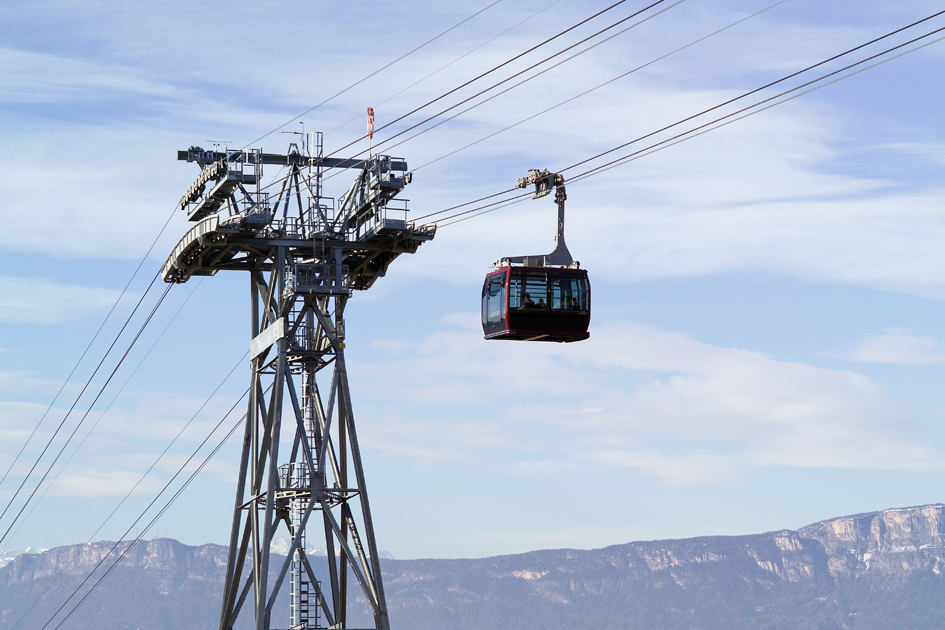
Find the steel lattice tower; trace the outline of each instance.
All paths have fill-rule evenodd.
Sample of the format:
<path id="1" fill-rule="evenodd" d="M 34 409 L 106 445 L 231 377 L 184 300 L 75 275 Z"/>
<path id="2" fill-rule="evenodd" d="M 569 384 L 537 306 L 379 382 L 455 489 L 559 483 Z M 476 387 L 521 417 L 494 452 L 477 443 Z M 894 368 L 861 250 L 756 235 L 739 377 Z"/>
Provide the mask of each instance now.
<path id="1" fill-rule="evenodd" d="M 393 199 L 411 179 L 405 160 L 379 155 L 362 161 L 322 158 L 320 134 L 309 134 L 300 151 L 294 143 L 286 155 L 246 151 L 206 151 L 196 146 L 178 153 L 178 159 L 200 164 L 202 171 L 179 205 L 196 224 L 179 241 L 161 271 L 165 282 L 183 283 L 195 275 L 213 275 L 220 270 L 249 271 L 251 302 L 251 382 L 219 629 L 230 630 L 249 599 L 253 602 L 256 630 L 268 630 L 276 596 L 289 578 L 291 628 L 348 628 L 349 573 L 372 609 L 377 630 L 389 630 L 387 608 L 346 371 L 344 309 L 353 291 L 369 289 L 400 253 L 412 253 L 435 234 L 435 226 L 417 226 L 406 220 L 406 206 L 393 208 Z M 354 183 L 338 202 L 322 195 L 322 172 L 328 168 L 351 168 L 359 173 Z M 323 530 L 328 569 L 327 584 L 319 581 L 305 552 L 306 528 Z M 263 165 L 280 165 L 289 169 L 276 194 L 271 194 L 260 186 Z M 285 561 L 271 567 L 270 544 L 281 525 L 292 542 Z M 293 434 L 289 453 L 279 452 L 284 431 Z"/>

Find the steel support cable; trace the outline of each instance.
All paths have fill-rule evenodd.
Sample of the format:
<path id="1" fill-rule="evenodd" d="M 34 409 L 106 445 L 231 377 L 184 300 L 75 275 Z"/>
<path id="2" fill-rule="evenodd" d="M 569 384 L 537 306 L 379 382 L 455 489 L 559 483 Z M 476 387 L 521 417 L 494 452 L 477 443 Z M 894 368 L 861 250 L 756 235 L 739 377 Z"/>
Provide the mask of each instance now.
<path id="1" fill-rule="evenodd" d="M 942 37 L 889 58 L 835 79 L 824 84 L 815 86 L 809 89 L 761 108 L 723 122 L 713 127 L 704 129 L 698 132 L 652 149 L 638 155 L 634 154 L 626 156 L 609 164 L 572 178 L 569 182 L 576 182 L 615 168 L 691 139 L 708 133 L 795 99 L 861 73 L 932 45 L 938 42 L 945 41 L 945 37 Z"/>
<path id="2" fill-rule="evenodd" d="M 411 84 L 392 95 L 377 103 L 376 107 L 386 103 L 400 95 L 452 65 L 456 63 L 508 33 L 541 14 L 562 1 L 563 0 L 555 0 L 554 2 L 511 27 L 469 51 L 447 63 L 436 70 Z M 327 136 L 355 121 L 364 116 L 363 112 L 358 114 L 325 134 Z"/>
<path id="3" fill-rule="evenodd" d="M 68 467 L 72 460 L 107 413 L 147 359 L 193 295 L 205 278 L 201 278 L 184 301 L 131 373 L 105 409 L 101 412 L 93 425 L 72 452 L 68 459 L 60 468 L 56 475 L 30 509 L 19 525 L 11 534 L 11 538 L 15 538 L 17 533 L 28 520 L 38 504 L 42 502 L 48 492 L 56 483 L 64 470 Z M 101 527 L 92 536 L 96 536 Z"/>
<path id="4" fill-rule="evenodd" d="M 871 44 L 877 42 L 943 14 L 945 10 L 925 18 L 842 53 L 778 80 L 734 98 L 655 131 L 639 137 L 631 141 L 565 168 L 558 172 L 563 172 L 571 169 L 635 143 L 696 118 L 723 106 L 739 100 L 766 88 L 784 81 L 816 67 L 823 65 L 828 62 L 844 56 Z M 708 125 L 715 124 L 722 120 L 735 116 L 749 109 L 753 108 L 797 90 L 802 89 L 810 84 L 818 82 L 879 57 L 928 37 L 945 29 L 938 29 L 891 48 L 809 82 L 786 91 L 780 94 L 712 121 Z M 707 125 L 703 125 L 650 146 L 642 151 L 645 151 L 677 139 L 682 136 L 698 131 Z M 496 204 L 489 205 L 441 218 L 438 222 L 446 222 L 456 217 L 469 214 Z M 614 161 L 622 160 L 631 156 L 625 156 Z M 594 170 L 592 170 L 574 177 L 578 177 Z M 498 208 L 493 208 L 490 212 Z"/>
<path id="5" fill-rule="evenodd" d="M 657 0 L 651 4 L 591 35 L 534 64 L 451 106 L 430 117 L 403 130 L 379 142 L 374 148 L 386 143 L 428 122 L 513 79 L 611 29 L 615 28 L 621 24 L 660 4 L 667 0 Z M 620 0 L 618 2 L 562 32 L 480 75 L 424 104 L 380 127 L 376 131 L 382 130 L 450 95 L 476 81 L 520 58 L 535 49 L 572 30 L 603 13 L 626 1 Z M 366 134 L 332 152 L 326 157 L 330 157 L 367 138 Z M 364 152 L 363 150 L 356 153 L 354 157 Z"/>
<path id="6" fill-rule="evenodd" d="M 454 217 L 462 216 L 458 214 L 443 220 L 443 221 L 447 221 L 441 225 L 437 224 L 438 229 L 452 225 L 457 223 L 484 215 L 527 200 L 524 195 L 517 198 L 513 198 L 502 205 L 498 205 L 484 210 L 481 208 L 477 210 L 483 210 L 454 220 Z"/>
<path id="7" fill-rule="evenodd" d="M 140 306 L 151 289 L 158 276 L 156 274 L 113 340 L 93 372 L 56 429 L 41 452 L 16 491 L 0 515 L 0 519 L 3 518 L 38 465 L 79 401 L 95 377 Z M 6 533 L 4 537 L 0 537 L 0 544 L 5 539 Z"/>
<path id="8" fill-rule="evenodd" d="M 945 26 L 898 45 L 832 72 L 733 112 L 687 131 L 635 152 L 590 169 L 576 176 L 572 180 L 591 174 L 599 170 L 627 159 L 640 153 L 679 139 L 736 116 L 787 95 L 798 91 L 874 60 L 936 34 L 945 31 Z M 865 70 L 882 64 L 877 63 L 847 76 L 852 76 Z M 886 61 L 901 57 L 908 53 L 904 53 L 888 59 Z M 915 49 L 923 48 L 935 42 L 933 41 Z M 638 141 L 638 140 L 622 145 L 618 149 Z M 578 163 L 583 164 L 599 156 Z M 573 165 L 562 170 L 574 169 Z M 838 80 L 824 84 L 828 85 L 837 82 Z M 806 93 L 813 91 L 809 89 Z"/>
<path id="9" fill-rule="evenodd" d="M 247 352 L 224 378 L 166 447 L 98 527 L 89 537 L 85 544 L 90 543 L 108 523 L 170 450 L 192 424 L 201 412 L 246 358 Z M 13 630 L 39 602 L 52 587 L 53 585 L 72 564 L 78 556 L 78 551 L 35 600 L 30 607 L 9 630 Z M 235 406 L 225 415 L 232 413 Z M 142 518 L 144 513 L 138 519 Z"/>
<path id="10" fill-rule="evenodd" d="M 630 30 L 654 18 L 685 1 L 686 0 L 676 0 L 676 2 L 649 16 L 572 55 L 557 63 L 536 73 L 513 85 L 476 103 L 465 109 L 424 129 L 413 135 L 400 141 L 386 149 L 388 151 L 432 130 L 536 78 Z M 380 142 L 378 146 L 414 129 L 469 101 L 522 74 L 612 28 L 614 24 L 595 34 L 549 57 L 458 103 Z M 632 18 L 665 0 L 660 1 L 616 23 L 619 24 Z M 335 175 L 330 175 L 324 179 L 331 179 Z"/>
<path id="11" fill-rule="evenodd" d="M 619 150 L 647 138 L 687 122 L 766 89 L 845 56 L 937 17 L 945 14 L 945 9 L 917 21 L 843 52 L 772 82 L 693 115 L 638 138 L 586 159 L 558 171 L 564 172 Z M 880 54 L 887 54 L 888 50 Z"/>
<path id="12" fill-rule="evenodd" d="M 766 12 L 788 0 L 780 0 L 773 4 L 674 50 L 600 84 L 567 99 L 559 103 L 466 145 L 412 169 L 415 173 L 423 168 L 478 144 L 511 129 L 580 98 L 584 96 L 641 70 L 706 40 L 765 12 Z"/>
<path id="13" fill-rule="evenodd" d="M 107 569 L 105 573 L 90 589 L 57 626 L 54 630 L 58 630 L 77 610 L 102 582 L 108 576 L 143 537 L 157 522 L 187 488 L 196 477 L 205 467 L 245 420 L 245 414 L 228 432 L 175 493 L 135 539 L 122 551 L 114 563 Z"/>
<path id="14" fill-rule="evenodd" d="M 14 458 L 9 467 L 0 480 L 0 487 L 7 478 L 12 469 L 34 436 L 73 375 L 77 369 L 125 294 L 158 241 L 163 234 L 174 215 L 173 210 L 165 223 L 122 290 L 119 296 L 96 331 L 83 352 L 49 405 L 41 418 L 34 428 L 21 449 Z"/>
<path id="15" fill-rule="evenodd" d="M 545 40 L 475 77 L 382 126 L 374 131 L 380 131 L 429 106 L 537 49 L 623 3 L 628 0 L 618 0 L 618 1 L 574 25 Z M 547 61 L 596 36 L 667 0 L 659 0 L 646 7 L 594 34 L 524 70 L 469 98 L 475 98 L 484 93 Z M 379 145 L 407 132 L 447 111 L 463 104 L 470 99 L 466 99 L 426 120 L 382 141 Z M 323 159 L 334 155 L 360 141 L 366 139 L 368 135 L 364 135 L 327 155 Z M 260 190 L 264 190 L 288 178 L 288 176 L 276 180 Z M 352 159 L 364 152 L 360 150 Z"/>
<path id="16" fill-rule="evenodd" d="M 787 1 L 788 0 L 779 0 L 779 1 L 761 10 L 687 44 L 581 93 L 540 112 L 465 146 L 444 155 L 413 169 L 417 171 L 433 163 L 443 159 L 481 142 L 570 102 L 675 54 L 718 34 L 771 9 Z M 497 196 L 516 191 L 516 187 L 498 193 L 421 216 L 414 219 L 417 221 L 441 214 Z M 494 203 L 482 207 L 488 207 Z M 452 216 L 458 216 L 466 212 Z"/>
<path id="17" fill-rule="evenodd" d="M 509 189 L 468 202 L 449 207 L 445 209 L 417 217 L 414 221 L 417 221 L 463 207 L 470 205 L 508 193 L 518 191 L 517 186 Z"/>
<path id="18" fill-rule="evenodd" d="M 838 70 L 754 104 L 695 128 L 574 176 L 568 180 L 574 183 L 638 159 L 725 126 L 823 88 L 944 40 L 944 36 L 840 77 L 776 102 L 770 102 L 868 62 L 940 32 L 945 31 L 943 27 Z M 504 204 L 481 211 L 489 206 L 484 206 L 446 217 L 440 221 L 447 222 L 437 227 L 444 227 L 524 201 L 524 199 L 516 199 Z M 455 220 L 450 219 L 477 211 L 481 212 Z M 754 109 L 766 103 L 771 103 L 759 109 Z"/>
<path id="19" fill-rule="evenodd" d="M 872 40 L 854 48 L 834 56 L 830 58 L 791 74 L 752 91 L 730 100 L 704 111 L 693 115 L 686 119 L 679 121 L 661 129 L 653 132 L 647 136 L 635 140 L 617 147 L 608 151 L 571 166 L 562 170 L 567 170 L 575 167 L 592 160 L 629 145 L 640 140 L 684 123 L 697 117 L 726 105 L 757 92 L 787 80 L 815 68 L 835 60 L 870 45 L 913 27 L 926 21 L 930 20 L 943 14 L 945 11 L 940 11 L 906 26 L 900 28 L 887 34 Z M 420 217 L 417 220 L 445 212 L 452 208 L 443 210 Z M 486 198 L 497 196 L 505 193 L 497 193 L 496 195 L 492 195 Z M 469 202 L 460 205 L 467 205 L 477 202 Z M 393 136 L 384 141 L 385 142 L 392 139 L 397 136 Z M 604 10 L 608 10 L 617 5 L 613 5 Z M 444 221 L 453 217 L 444 217 Z M 387 125 L 395 123 L 398 119 Z M 408 129 L 401 133 L 408 131 L 410 130 Z M 468 213 L 460 213 L 464 215 Z M 510 192 L 509 190 L 504 192 Z M 363 137 L 358 140 L 365 138 Z"/>
<path id="20" fill-rule="evenodd" d="M 472 105 L 467 108 L 440 121 L 433 125 L 419 131 L 415 134 L 392 145 L 384 151 L 388 151 L 430 131 L 476 108 L 489 102 L 526 83 L 543 75 L 575 58 L 640 25 L 681 4 L 686 0 L 677 0 L 674 3 L 649 16 L 570 56 L 558 62 L 553 65 L 525 78 L 521 81 Z M 423 123 L 420 123 L 401 133 L 408 131 Z M 427 122 L 436 116 L 423 121 Z"/>
<path id="21" fill-rule="evenodd" d="M 532 196 L 532 192 L 526 192 L 488 204 L 480 206 L 444 217 L 435 222 L 439 229 L 441 222 L 446 222 L 458 217 L 472 214 L 476 216 L 480 213 L 484 214 L 519 201 L 524 201 L 526 197 Z M 479 212 L 487 208 L 492 208 L 484 212 Z"/>
<path id="22" fill-rule="evenodd" d="M 89 407 L 61 448 L 47 469 L 43 476 L 34 488 L 2 536 L 0 536 L 0 545 L 5 540 L 9 533 L 46 479 L 53 468 L 92 409 L 126 358 L 160 306 L 173 285 L 169 283 L 166 288 L 143 323 L 108 377 L 104 385 L 100 388 L 98 393 Z M 73 406 L 64 418 L 57 431 L 62 427 L 75 405 L 74 402 Z M 94 375 L 93 373 L 85 387 L 87 387 Z M 47 446 L 51 443 L 56 434 L 54 434 Z M 12 498 L 7 507 L 12 504 L 13 500 Z M 42 453 L 37 462 L 38 463 L 42 457 Z M 76 404 L 79 398 L 77 396 Z M 46 449 L 44 449 L 43 454 L 45 453 Z M 24 486 L 21 484 L 20 489 Z"/>
<path id="23" fill-rule="evenodd" d="M 352 84 L 316 105 L 312 107 L 272 130 L 250 142 L 243 146 L 241 150 L 245 150 L 248 147 L 265 138 L 311 112 L 371 78 L 402 60 L 417 51 L 440 38 L 450 32 L 499 3 L 503 0 L 496 0 L 485 7 L 451 27 L 375 71 L 356 82 Z"/>
<path id="24" fill-rule="evenodd" d="M 251 389 L 247 389 L 215 426 L 207 436 L 181 466 L 178 470 L 118 540 L 93 568 L 86 577 L 73 591 L 65 601 L 42 627 L 44 629 L 49 626 L 81 589 L 92 577 L 94 573 L 114 551 L 125 537 L 136 527 L 189 464 L 234 410 L 243 400 Z M 245 413 L 228 433 L 182 486 L 136 538 L 134 542 L 140 539 L 166 510 L 222 446 L 235 430 L 247 418 Z M 102 576 L 93 587 L 72 609 L 69 613 L 56 627 L 60 627 L 75 611 L 101 581 L 105 576 Z M 107 572 L 106 576 L 117 563 L 124 555 L 123 553 Z"/>

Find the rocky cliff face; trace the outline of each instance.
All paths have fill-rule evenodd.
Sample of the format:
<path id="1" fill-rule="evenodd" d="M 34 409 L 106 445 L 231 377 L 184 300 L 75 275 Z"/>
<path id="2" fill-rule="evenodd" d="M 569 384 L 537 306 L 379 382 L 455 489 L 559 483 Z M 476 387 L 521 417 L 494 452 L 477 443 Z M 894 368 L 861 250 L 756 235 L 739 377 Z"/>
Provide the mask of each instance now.
<path id="1" fill-rule="evenodd" d="M 836 518 L 793 531 L 786 530 L 750 536 L 702 538 L 631 543 L 595 550 L 554 550 L 473 560 L 387 560 L 383 564 L 393 630 L 610 628 L 660 630 L 850 629 L 945 628 L 945 507 L 936 505 Z M 226 550 L 218 546 L 188 547 L 167 539 L 138 545 L 69 622 L 66 628 L 159 630 L 213 628 L 217 616 Z M 39 555 L 21 556 L 0 570 L 0 629 L 9 630 L 50 583 L 49 591 L 18 627 L 39 629 L 105 553 L 105 543 L 92 545 L 54 549 Z M 367 623 L 363 601 L 355 618 Z M 272 627 L 287 627 L 284 613 Z M 52 581 L 64 569 L 63 578 Z"/>
<path id="2" fill-rule="evenodd" d="M 828 567 L 833 578 L 846 578 L 862 576 L 882 577 L 891 583 L 907 577 L 917 571 L 930 571 L 936 575 L 941 575 L 943 551 L 945 547 L 945 516 L 941 505 L 889 510 L 881 512 L 834 519 L 811 525 L 800 530 L 798 536 L 821 542 L 829 558 Z"/>
<path id="3" fill-rule="evenodd" d="M 215 545 L 190 547 L 172 540 L 145 541 L 130 549 L 127 543 L 119 544 L 108 560 L 103 560 L 115 543 L 102 542 L 53 549 L 37 555 L 20 555 L 0 570 L 0 628 L 40 629 L 75 590 L 73 598 L 56 617 L 58 624 L 71 609 L 74 604 L 88 594 L 92 585 L 104 577 L 114 559 L 123 554 L 127 554 L 102 584 L 83 604 L 64 627 L 69 628 L 189 628 L 213 628 L 213 602 L 219 601 L 226 558 L 226 548 Z"/>

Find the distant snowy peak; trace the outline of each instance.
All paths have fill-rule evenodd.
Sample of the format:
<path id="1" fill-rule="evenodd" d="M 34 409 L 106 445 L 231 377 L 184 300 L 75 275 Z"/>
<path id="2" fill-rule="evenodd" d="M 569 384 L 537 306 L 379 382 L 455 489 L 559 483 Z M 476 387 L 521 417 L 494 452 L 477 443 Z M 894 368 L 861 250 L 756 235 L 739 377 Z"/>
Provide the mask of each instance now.
<path id="1" fill-rule="evenodd" d="M 24 550 L 4 550 L 0 549 L 0 569 L 4 566 L 15 559 L 17 556 L 22 555 L 30 554 L 34 555 L 43 553 L 48 550 L 46 549 L 34 547 L 29 547 Z"/>
<path id="2" fill-rule="evenodd" d="M 41 554 L 49 550 L 32 546 L 22 550 L 6 550 L 0 549 L 0 569 L 14 560 L 17 556 Z M 271 547 L 271 552 L 280 555 L 284 556 L 288 554 L 290 544 L 287 538 L 280 537 L 273 540 Z M 324 546 L 320 546 L 306 549 L 307 556 L 327 556 L 326 549 Z M 384 559 L 394 559 L 393 555 L 387 551 L 381 550 L 378 555 Z M 339 554 L 340 549 L 336 548 L 334 553 Z"/>
<path id="3" fill-rule="evenodd" d="M 278 537 L 273 540 L 270 547 L 271 552 L 283 556 L 288 554 L 290 546 L 289 540 L 283 537 Z M 327 551 L 325 546 L 320 546 L 305 549 L 308 556 L 327 556 Z M 395 559 L 389 551 L 379 550 L 379 557 L 385 559 Z M 340 550 L 336 548 L 334 553 L 338 554 Z"/>

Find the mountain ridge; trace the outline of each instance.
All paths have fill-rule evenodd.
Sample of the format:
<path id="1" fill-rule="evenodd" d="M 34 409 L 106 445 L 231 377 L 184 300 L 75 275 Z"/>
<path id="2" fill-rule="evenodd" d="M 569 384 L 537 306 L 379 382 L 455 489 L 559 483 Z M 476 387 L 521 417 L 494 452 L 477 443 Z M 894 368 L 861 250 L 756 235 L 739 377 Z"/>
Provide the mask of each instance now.
<path id="1" fill-rule="evenodd" d="M 471 559 L 381 560 L 392 628 L 438 629 L 501 628 L 552 630 L 577 627 L 671 630 L 802 629 L 819 630 L 848 629 L 945 628 L 945 507 L 941 503 L 826 519 L 795 530 L 781 529 L 760 534 L 637 541 L 590 550 L 556 549 Z M 217 545 L 188 546 L 168 539 L 141 542 L 69 623 L 77 630 L 215 628 L 227 548 Z M 38 555 L 20 556 L 0 570 L 0 630 L 8 630 L 74 553 L 78 559 L 20 627 L 40 627 L 113 542 L 55 548 Z M 370 621 L 364 601 L 351 602 L 351 620 Z M 280 612 L 272 627 L 287 627 L 286 615 Z M 313 558 L 318 573 L 324 560 Z"/>

